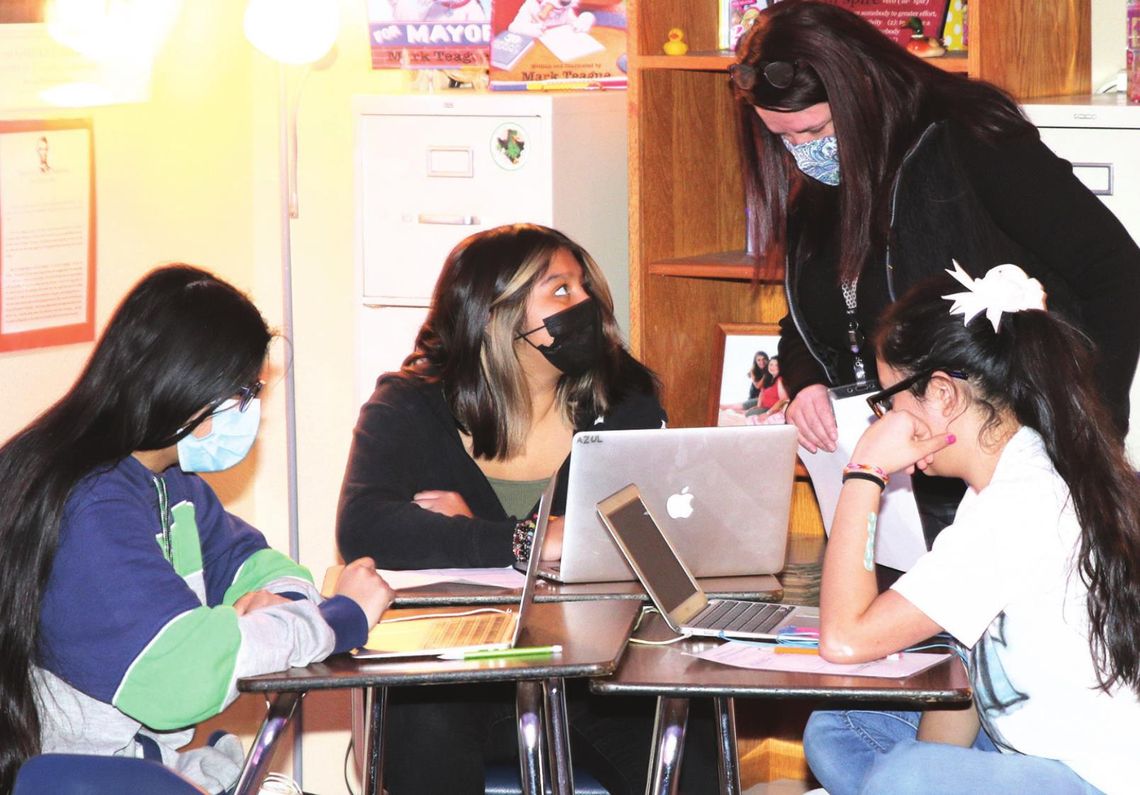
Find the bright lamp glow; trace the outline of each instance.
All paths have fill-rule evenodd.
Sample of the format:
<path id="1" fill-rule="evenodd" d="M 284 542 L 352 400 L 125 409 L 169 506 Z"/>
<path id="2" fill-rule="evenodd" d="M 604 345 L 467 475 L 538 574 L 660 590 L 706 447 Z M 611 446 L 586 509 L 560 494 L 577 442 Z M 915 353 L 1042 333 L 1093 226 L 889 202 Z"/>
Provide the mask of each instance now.
<path id="1" fill-rule="evenodd" d="M 142 62 L 151 60 L 167 38 L 179 14 L 182 0 L 104 0 L 98 3 L 91 0 L 48 0 L 44 8 L 44 16 L 47 29 L 53 39 L 93 60 L 101 62 Z"/>
<path id="2" fill-rule="evenodd" d="M 279 62 L 290 64 L 307 64 L 319 60 L 329 52 L 336 40 L 339 28 L 339 10 L 336 0 L 250 0 L 244 18 L 244 29 L 247 39 L 259 50 Z"/>

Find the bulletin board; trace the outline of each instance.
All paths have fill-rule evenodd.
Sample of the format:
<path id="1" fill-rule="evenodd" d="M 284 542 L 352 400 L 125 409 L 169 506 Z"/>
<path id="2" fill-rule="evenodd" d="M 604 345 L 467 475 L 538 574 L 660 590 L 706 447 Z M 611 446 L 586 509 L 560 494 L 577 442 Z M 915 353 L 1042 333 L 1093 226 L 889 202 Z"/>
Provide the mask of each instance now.
<path id="1" fill-rule="evenodd" d="M 93 129 L 89 118 L 34 121 L 0 121 L 0 352 L 84 342 L 94 340 L 95 282 L 95 198 Z"/>

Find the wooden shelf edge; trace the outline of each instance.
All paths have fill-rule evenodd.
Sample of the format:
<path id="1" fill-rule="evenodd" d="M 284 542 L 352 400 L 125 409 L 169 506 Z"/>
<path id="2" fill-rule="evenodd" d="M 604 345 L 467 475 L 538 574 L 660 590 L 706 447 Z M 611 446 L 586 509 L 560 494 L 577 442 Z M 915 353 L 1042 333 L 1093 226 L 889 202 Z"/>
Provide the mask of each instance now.
<path id="1" fill-rule="evenodd" d="M 726 72 L 729 65 L 733 63 L 735 59 L 731 50 L 721 51 L 694 51 L 682 56 L 656 55 L 631 55 L 630 64 L 633 69 L 658 70 L 682 70 L 715 71 Z"/>
<path id="2" fill-rule="evenodd" d="M 783 269 L 771 269 L 757 273 L 753 259 L 743 251 L 728 251 L 703 254 L 685 257 L 661 259 L 650 262 L 647 269 L 649 274 L 663 276 L 747 281 L 756 281 L 760 283 L 782 283 L 784 278 Z"/>

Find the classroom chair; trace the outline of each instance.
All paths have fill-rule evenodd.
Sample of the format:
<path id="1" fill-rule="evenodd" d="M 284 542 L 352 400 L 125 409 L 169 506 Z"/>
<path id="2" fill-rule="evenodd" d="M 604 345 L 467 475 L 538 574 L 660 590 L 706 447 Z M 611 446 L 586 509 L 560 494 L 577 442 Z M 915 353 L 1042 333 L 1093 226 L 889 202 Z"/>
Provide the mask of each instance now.
<path id="1" fill-rule="evenodd" d="M 203 791 L 160 763 L 144 759 L 71 754 L 50 754 L 35 755 L 22 765 L 17 775 L 12 795 L 122 795 L 126 793 L 146 793 L 150 795 L 203 795 Z"/>

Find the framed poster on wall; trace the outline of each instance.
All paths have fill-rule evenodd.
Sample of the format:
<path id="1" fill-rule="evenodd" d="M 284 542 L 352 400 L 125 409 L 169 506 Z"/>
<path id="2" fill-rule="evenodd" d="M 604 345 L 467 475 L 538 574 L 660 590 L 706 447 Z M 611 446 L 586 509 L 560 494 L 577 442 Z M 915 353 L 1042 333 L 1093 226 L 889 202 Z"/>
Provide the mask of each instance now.
<path id="1" fill-rule="evenodd" d="M 84 342 L 94 340 L 95 252 L 95 215 L 93 131 L 90 119 L 0 121 L 0 352 Z"/>

